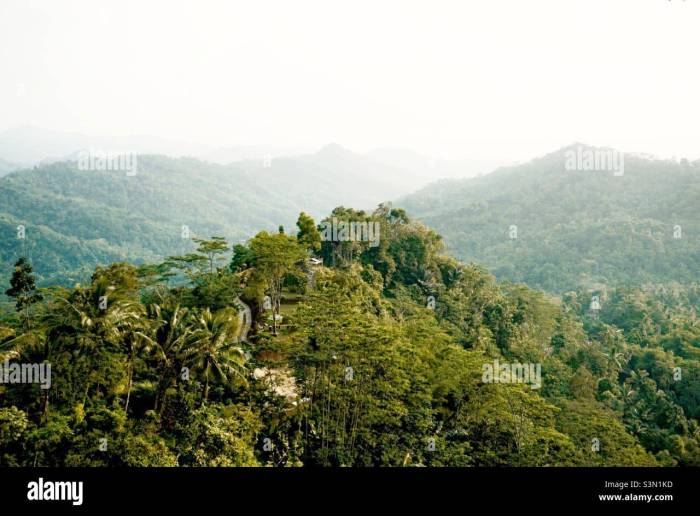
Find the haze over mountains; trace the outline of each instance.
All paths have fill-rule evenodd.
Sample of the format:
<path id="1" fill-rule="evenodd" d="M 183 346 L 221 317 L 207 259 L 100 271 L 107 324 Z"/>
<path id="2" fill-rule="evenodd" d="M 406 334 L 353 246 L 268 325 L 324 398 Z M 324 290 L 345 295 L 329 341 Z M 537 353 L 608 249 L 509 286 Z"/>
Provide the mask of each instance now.
<path id="1" fill-rule="evenodd" d="M 81 150 L 96 149 L 104 151 L 118 151 L 142 154 L 161 154 L 173 157 L 181 157 L 188 156 L 197 157 L 218 163 L 227 163 L 248 159 L 262 158 L 269 155 L 277 156 L 293 150 L 267 146 L 246 146 L 221 148 L 190 142 L 144 135 L 122 136 L 106 136 L 88 135 L 72 132 L 55 131 L 31 126 L 22 126 L 0 132 L 0 157 L 18 165 L 31 166 L 44 162 L 62 161 L 69 158 Z"/>
<path id="2" fill-rule="evenodd" d="M 189 250 L 191 243 L 180 236 L 184 225 L 195 236 L 223 235 L 234 243 L 248 238 L 261 229 L 276 230 L 280 224 L 292 232 L 299 212 L 305 211 L 318 220 L 338 205 L 369 210 L 390 199 L 443 235 L 449 250 L 459 259 L 483 264 L 500 279 L 524 283 L 553 292 L 605 284 L 660 282 L 694 280 L 700 267 L 700 229 L 696 214 L 700 191 L 700 171 L 694 164 L 627 155 L 623 177 L 604 172 L 565 170 L 564 161 L 565 148 L 525 164 L 505 167 L 483 175 L 494 162 L 436 160 L 405 149 L 381 148 L 361 155 L 332 143 L 313 153 L 276 156 L 272 147 L 258 146 L 214 150 L 157 139 L 111 143 L 76 135 L 24 128 L 0 134 L 0 176 L 16 169 L 19 163 L 34 163 L 33 168 L 23 168 L 0 179 L 0 260 L 7 265 L 23 253 L 30 254 L 41 280 L 68 283 L 79 280 L 97 264 L 121 260 L 150 261 Z M 78 150 L 87 149 L 156 149 L 173 155 L 139 155 L 137 175 L 130 177 L 122 171 L 80 170 L 75 156 Z M 218 154 L 218 159 L 252 156 L 223 165 L 192 157 L 172 157 L 179 153 Z M 478 175 L 470 179 L 445 179 L 430 183 L 431 178 Z M 26 227 L 27 240 L 16 239 L 19 225 Z M 510 227 L 517 226 L 517 238 L 510 238 Z M 52 155 L 62 157 L 59 162 L 47 158 Z M 681 237 L 673 236 L 677 226 Z"/>
<path id="3" fill-rule="evenodd" d="M 23 128 L 0 136 L 0 151 L 16 162 L 34 163 L 32 168 L 21 168 L 0 180 L 0 259 L 7 265 L 23 254 L 30 254 L 41 280 L 69 283 L 79 280 L 97 264 L 123 260 L 154 260 L 189 250 L 181 235 L 184 225 L 193 236 L 221 235 L 234 242 L 248 238 L 261 229 L 276 230 L 280 224 L 292 232 L 300 211 L 306 211 L 318 220 L 339 205 L 371 210 L 380 203 L 411 192 L 430 181 L 419 165 L 427 158 L 405 151 L 394 149 L 388 157 L 381 150 L 365 155 L 355 153 L 335 144 L 330 144 L 313 153 L 241 160 L 224 165 L 191 157 L 170 157 L 162 155 L 138 155 L 138 174 L 129 177 L 123 170 L 81 170 L 78 162 L 79 150 L 120 150 L 156 148 L 164 152 L 177 148 L 164 140 L 136 142 L 104 141 L 75 135 Z M 261 154 L 270 150 L 265 147 L 246 148 L 239 156 Z M 453 162 L 432 163 L 431 172 L 457 167 Z M 235 149 L 220 149 L 219 159 L 235 155 Z M 17 240 L 17 226 L 26 227 L 26 240 Z M 205 153 L 210 150 L 182 147 L 182 153 L 194 151 Z M 18 166 L 8 163 L 7 172 Z M 467 167 L 461 170 L 468 174 L 473 171 Z"/>
<path id="4" fill-rule="evenodd" d="M 191 157 L 214 163 L 226 165 L 235 162 L 293 156 L 311 155 L 317 153 L 318 148 L 271 145 L 267 144 L 217 146 L 145 135 L 117 136 L 102 136 L 50 130 L 31 126 L 20 126 L 0 132 L 0 172 L 47 163 L 73 159 L 80 150 L 118 151 L 127 153 L 162 155 L 173 157 Z M 422 185 L 441 177 L 469 177 L 486 173 L 509 161 L 504 159 L 480 159 L 464 158 L 447 160 L 436 156 L 427 156 L 405 148 L 395 147 L 380 147 L 360 155 L 370 161 L 399 169 Z"/>

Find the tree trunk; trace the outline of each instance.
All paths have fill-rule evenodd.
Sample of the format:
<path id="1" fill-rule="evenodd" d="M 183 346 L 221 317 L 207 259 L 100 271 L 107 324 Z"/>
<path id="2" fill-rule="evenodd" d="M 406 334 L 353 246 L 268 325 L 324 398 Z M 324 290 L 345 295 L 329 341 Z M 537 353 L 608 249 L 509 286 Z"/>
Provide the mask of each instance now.
<path id="1" fill-rule="evenodd" d="M 207 402 L 208 398 L 209 386 L 209 373 L 210 372 L 206 371 L 205 376 L 205 383 L 203 400 L 202 405 L 203 405 Z"/>
<path id="2" fill-rule="evenodd" d="M 278 302 L 277 297 L 278 295 L 275 291 L 273 294 L 272 306 L 273 328 L 273 335 L 277 335 L 277 318 Z"/>
<path id="3" fill-rule="evenodd" d="M 130 359 L 129 369 L 128 382 L 127 393 L 124 411 L 128 419 L 128 407 L 130 399 L 130 393 L 132 388 L 133 370 L 133 358 Z"/>
<path id="4" fill-rule="evenodd" d="M 44 391 L 42 403 L 42 412 L 41 421 L 45 423 L 48 419 L 49 394 L 48 389 L 45 389 Z"/>

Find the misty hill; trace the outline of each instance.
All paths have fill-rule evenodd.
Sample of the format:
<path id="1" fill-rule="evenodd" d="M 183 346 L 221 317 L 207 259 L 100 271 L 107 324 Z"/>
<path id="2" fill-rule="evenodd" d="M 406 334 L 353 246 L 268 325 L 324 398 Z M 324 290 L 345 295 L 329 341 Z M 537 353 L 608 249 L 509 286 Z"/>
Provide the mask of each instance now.
<path id="1" fill-rule="evenodd" d="M 483 159 L 453 159 L 449 160 L 423 155 L 409 149 L 386 147 L 373 149 L 365 155 L 368 159 L 403 170 L 416 177 L 423 179 L 426 183 L 439 178 L 468 178 L 488 173 L 507 163 L 507 160 Z"/>
<path id="2" fill-rule="evenodd" d="M 2 176 L 18 168 L 20 168 L 19 166 L 13 163 L 4 160 L 0 158 L 0 176 Z"/>
<path id="3" fill-rule="evenodd" d="M 352 167 L 362 166 L 368 173 L 381 172 L 385 183 L 397 184 L 407 192 L 418 188 L 439 177 L 467 177 L 492 170 L 498 163 L 464 160 L 452 161 L 434 159 L 406 149 L 382 148 L 361 154 L 350 151 L 337 144 L 330 144 L 316 153 L 289 146 L 261 145 L 244 145 L 220 147 L 145 135 L 115 136 L 88 135 L 74 132 L 58 131 L 30 126 L 20 126 L 0 132 L 0 174 L 20 168 L 74 160 L 80 151 L 94 151 L 162 155 L 175 158 L 188 157 L 222 165 L 245 162 L 248 168 L 255 163 L 262 163 L 269 158 L 304 162 L 305 166 L 314 161 L 314 154 L 326 161 L 337 158 L 354 163 Z M 340 162 L 341 172 L 346 167 Z"/>
<path id="4" fill-rule="evenodd" d="M 410 187 L 396 179 L 402 173 L 390 167 L 372 162 L 337 145 L 330 145 L 311 155 L 274 159 L 269 162 L 254 160 L 224 166 L 188 158 L 177 159 L 151 155 L 139 156 L 137 174 L 130 177 L 123 171 L 80 170 L 77 162 L 59 162 L 14 172 L 0 179 L 0 258 L 4 274 L 18 256 L 26 253 L 31 257 L 40 279 L 70 283 L 80 279 L 96 265 L 122 260 L 150 260 L 191 250 L 193 243 L 182 238 L 182 225 L 188 226 L 192 236 L 223 235 L 232 243 L 246 239 L 262 229 L 275 230 L 281 223 L 289 231 L 295 231 L 295 222 L 301 210 L 317 218 L 340 205 L 351 205 L 369 209 L 386 200 L 408 192 Z M 26 227 L 26 240 L 17 239 L 17 228 L 20 224 Z"/>
<path id="5" fill-rule="evenodd" d="M 600 284 L 682 282 L 697 281 L 700 276 L 700 219 L 697 214 L 700 197 L 700 163 L 679 162 L 626 154 L 624 174 L 620 177 L 609 171 L 566 170 L 566 150 L 574 150 L 579 146 L 571 146 L 522 165 L 502 168 L 488 175 L 473 179 L 439 181 L 396 203 L 443 235 L 448 246 L 458 258 L 483 264 L 501 279 L 519 282 L 554 292 Z M 517 238 L 511 238 L 513 229 L 517 229 Z"/>
<path id="6" fill-rule="evenodd" d="M 221 147 L 212 149 L 194 156 L 207 161 L 220 164 L 228 164 L 241 161 L 262 161 L 269 158 L 273 158 L 283 156 L 290 156 L 306 154 L 299 149 L 295 148 L 280 147 L 269 145 L 249 145 L 243 146 Z"/>
<path id="7" fill-rule="evenodd" d="M 190 157 L 223 165 L 245 161 L 263 161 L 269 158 L 296 157 L 313 154 L 310 150 L 297 147 L 265 144 L 251 145 L 215 146 L 145 135 L 109 136 L 91 135 L 62 131 L 57 131 L 30 126 L 20 126 L 0 132 L 0 174 L 18 168 L 69 160 L 81 150 L 163 155 L 176 158 Z M 384 147 L 361 154 L 346 151 L 355 158 L 361 157 L 365 167 L 369 162 L 393 169 L 394 173 L 387 176 L 389 180 L 398 180 L 400 185 L 407 181 L 411 189 L 419 188 L 438 178 L 446 177 L 470 177 L 488 172 L 504 164 L 506 160 L 470 159 L 459 159 L 449 160 L 430 157 L 408 149 Z M 3 160 L 8 161 L 11 166 L 5 166 Z M 329 149 L 341 146 L 330 144 Z"/>

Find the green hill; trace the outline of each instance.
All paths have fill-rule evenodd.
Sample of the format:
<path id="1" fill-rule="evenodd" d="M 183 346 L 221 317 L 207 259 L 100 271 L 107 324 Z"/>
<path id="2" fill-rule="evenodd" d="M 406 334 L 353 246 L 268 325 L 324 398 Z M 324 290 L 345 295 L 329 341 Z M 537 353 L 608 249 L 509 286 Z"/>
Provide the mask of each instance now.
<path id="1" fill-rule="evenodd" d="M 162 156 L 138 156 L 138 174 L 128 177 L 124 171 L 80 170 L 77 162 L 59 162 L 16 172 L 0 178 L 0 261 L 5 272 L 18 256 L 28 254 L 42 284 L 57 282 L 68 284 L 87 279 L 96 265 L 125 260 L 140 262 L 192 250 L 192 242 L 181 237 L 185 225 L 192 236 L 222 235 L 234 242 L 248 238 L 261 229 L 276 230 L 279 224 L 292 228 L 300 211 L 305 210 L 316 216 L 344 203 L 369 208 L 388 198 L 408 191 L 407 186 L 383 179 L 398 175 L 398 170 L 369 160 L 335 145 L 330 145 L 311 155 L 275 159 L 270 162 L 246 161 L 224 166 L 189 158 L 174 159 Z M 19 225 L 25 227 L 26 239 L 17 239 Z"/>
<path id="2" fill-rule="evenodd" d="M 695 163 L 655 160 L 640 156 L 625 155 L 625 172 L 620 177 L 609 171 L 566 170 L 566 152 L 577 147 L 572 146 L 524 164 L 500 169 L 479 178 L 438 182 L 400 200 L 396 203 L 443 235 L 449 248 L 459 259 L 483 264 L 500 279 L 524 283 L 537 288 L 557 292 L 603 284 L 634 284 L 697 281 L 700 270 L 700 220 L 696 214 L 700 195 L 700 165 Z"/>
<path id="3" fill-rule="evenodd" d="M 219 239 L 206 242 L 187 260 L 140 269 L 124 262 L 96 268 L 90 282 L 36 292 L 29 267 L 17 267 L 11 283 L 17 305 L 0 309 L 0 361 L 17 370 L 21 363 L 50 364 L 51 386 L 41 382 L 41 376 L 22 383 L 19 375 L 0 389 L 0 466 L 81 466 L 85 467 L 164 466 L 396 467 L 407 466 L 700 466 L 700 326 L 697 319 L 700 288 L 618 289 L 601 294 L 599 311 L 590 314 L 587 292 L 570 293 L 560 300 L 523 286 L 499 283 L 479 267 L 461 264 L 443 253 L 441 237 L 398 209 L 383 205 L 371 213 L 339 207 L 328 216 L 379 225 L 382 241 L 321 241 L 312 219 L 299 237 L 262 231 L 236 250 L 230 262 Z M 188 269 L 183 282 L 170 284 L 168 271 L 175 267 Z"/>

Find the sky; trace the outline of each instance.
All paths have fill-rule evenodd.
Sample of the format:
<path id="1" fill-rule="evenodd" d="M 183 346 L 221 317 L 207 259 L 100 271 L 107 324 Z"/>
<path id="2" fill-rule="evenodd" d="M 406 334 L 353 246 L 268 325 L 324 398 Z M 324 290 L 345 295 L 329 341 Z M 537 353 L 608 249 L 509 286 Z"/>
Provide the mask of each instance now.
<path id="1" fill-rule="evenodd" d="M 406 147 L 425 154 L 445 158 L 469 157 L 525 160 L 577 142 L 668 156 L 700 158 L 696 126 L 700 119 L 699 0 L 583 0 L 335 1 L 180 1 L 167 0 L 111 1 L 1 0 L 0 11 L 0 131 L 25 124 L 55 130 L 104 135 L 150 135 L 217 146 L 265 145 L 316 148 L 333 141 L 361 153 L 376 147 Z"/>

